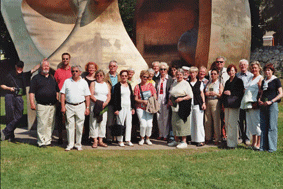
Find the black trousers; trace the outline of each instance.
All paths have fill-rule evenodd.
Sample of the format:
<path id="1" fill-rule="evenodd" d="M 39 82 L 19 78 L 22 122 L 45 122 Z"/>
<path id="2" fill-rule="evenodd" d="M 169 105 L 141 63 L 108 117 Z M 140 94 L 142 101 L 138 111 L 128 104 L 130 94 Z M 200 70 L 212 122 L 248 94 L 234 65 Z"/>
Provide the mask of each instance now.
<path id="1" fill-rule="evenodd" d="M 16 128 L 23 115 L 24 106 L 24 102 L 21 96 L 16 96 L 13 94 L 6 94 L 5 97 L 5 102 L 6 120 L 6 126 L 3 130 L 3 132 L 5 136 L 5 138 L 13 138 L 14 136 L 14 131 Z"/>
<path id="2" fill-rule="evenodd" d="M 242 139 L 243 143 L 245 143 L 248 138 L 246 134 L 246 111 L 242 109 L 240 109 L 239 120 L 240 136 Z"/>

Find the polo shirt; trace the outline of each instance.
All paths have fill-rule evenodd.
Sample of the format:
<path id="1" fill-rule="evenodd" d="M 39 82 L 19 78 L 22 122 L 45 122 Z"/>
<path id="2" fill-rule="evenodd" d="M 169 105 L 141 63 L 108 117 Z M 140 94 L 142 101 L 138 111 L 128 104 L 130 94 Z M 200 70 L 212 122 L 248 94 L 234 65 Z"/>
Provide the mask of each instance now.
<path id="1" fill-rule="evenodd" d="M 3 83 L 3 84 L 9 87 L 15 87 L 22 88 L 23 90 L 23 95 L 27 94 L 26 93 L 25 87 L 30 85 L 30 81 L 31 75 L 32 77 L 31 71 L 26 72 L 22 72 L 22 73 L 17 75 L 15 70 L 14 70 L 7 74 L 8 75 L 4 78 Z M 12 94 L 14 93 L 10 91 L 6 91 L 10 94 Z"/>
<path id="2" fill-rule="evenodd" d="M 58 84 L 60 90 L 61 90 L 65 80 L 68 78 L 72 77 L 71 71 L 71 67 L 69 65 L 69 69 L 66 70 L 62 68 L 57 69 L 54 75 L 55 79 Z"/>
<path id="3" fill-rule="evenodd" d="M 74 104 L 80 103 L 84 101 L 85 101 L 85 96 L 87 96 L 91 95 L 88 85 L 86 81 L 80 77 L 81 78 L 77 81 L 74 81 L 71 76 L 71 78 L 66 79 L 64 83 L 60 92 L 61 93 L 65 94 L 66 98 L 66 102 L 68 102 Z"/>
<path id="4" fill-rule="evenodd" d="M 114 87 L 118 82 L 118 75 L 117 74 L 114 76 L 113 77 L 110 73 L 109 75 L 111 80 L 112 88 L 111 92 L 113 93 L 114 91 Z"/>
<path id="5" fill-rule="evenodd" d="M 57 101 L 56 97 L 56 93 L 59 92 L 59 88 L 58 85 L 55 80 L 54 77 L 49 74 L 48 77 L 45 77 L 45 76 L 41 74 L 38 74 L 34 76 L 31 81 L 30 89 L 29 93 L 33 93 L 35 94 L 35 98 L 37 102 L 37 103 L 45 105 L 48 104 L 55 104 Z"/>

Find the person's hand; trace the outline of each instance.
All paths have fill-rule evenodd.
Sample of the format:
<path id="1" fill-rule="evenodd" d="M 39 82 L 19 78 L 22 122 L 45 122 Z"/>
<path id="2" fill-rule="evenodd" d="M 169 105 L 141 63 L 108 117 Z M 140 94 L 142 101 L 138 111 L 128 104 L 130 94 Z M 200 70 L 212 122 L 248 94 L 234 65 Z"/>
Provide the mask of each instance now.
<path id="1" fill-rule="evenodd" d="M 135 110 L 133 108 L 131 111 L 132 115 L 136 114 L 135 113 Z"/>
<path id="2" fill-rule="evenodd" d="M 231 95 L 231 92 L 228 90 L 227 90 L 223 92 L 225 93 L 223 94 L 227 95 Z"/>
<path id="3" fill-rule="evenodd" d="M 180 97 L 176 99 L 175 102 L 178 103 L 184 100 L 182 97 Z"/>
<path id="4" fill-rule="evenodd" d="M 36 107 L 34 103 L 31 104 L 31 109 L 34 110 L 36 110 Z"/>
<path id="5" fill-rule="evenodd" d="M 15 87 L 10 87 L 10 91 L 13 92 L 15 91 Z"/>
<path id="6" fill-rule="evenodd" d="M 143 104 L 147 105 L 148 104 L 148 100 L 143 100 Z"/>
<path id="7" fill-rule="evenodd" d="M 215 91 L 211 91 L 210 94 L 210 96 L 217 96 L 217 93 Z"/>
<path id="8" fill-rule="evenodd" d="M 119 111 L 118 110 L 114 112 L 115 115 L 119 115 Z"/>
<path id="9" fill-rule="evenodd" d="M 105 101 L 103 104 L 103 110 L 107 105 L 107 103 Z"/>
<path id="10" fill-rule="evenodd" d="M 267 101 L 263 104 L 266 106 L 272 105 L 272 102 L 271 101 Z"/>
<path id="11" fill-rule="evenodd" d="M 173 106 L 173 104 L 171 100 L 169 100 L 168 103 L 169 106 Z"/>
<path id="12" fill-rule="evenodd" d="M 258 102 L 259 106 L 263 106 L 264 104 L 259 98 Z"/>
<path id="13" fill-rule="evenodd" d="M 206 110 L 206 105 L 207 104 L 203 103 L 202 108 L 202 110 Z"/>
<path id="14" fill-rule="evenodd" d="M 87 109 L 86 107 L 85 111 L 85 115 L 89 115 L 90 112 L 88 107 Z"/>
<path id="15" fill-rule="evenodd" d="M 90 99 L 94 100 L 92 101 L 95 102 L 98 100 L 94 97 Z"/>

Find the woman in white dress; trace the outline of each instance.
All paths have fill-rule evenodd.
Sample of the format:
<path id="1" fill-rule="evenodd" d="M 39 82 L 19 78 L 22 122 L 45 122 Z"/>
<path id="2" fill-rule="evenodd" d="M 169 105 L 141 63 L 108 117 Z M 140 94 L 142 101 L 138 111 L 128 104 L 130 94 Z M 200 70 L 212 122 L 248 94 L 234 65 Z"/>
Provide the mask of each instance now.
<path id="1" fill-rule="evenodd" d="M 102 70 L 98 70 L 95 74 L 96 81 L 92 82 L 90 86 L 90 90 L 91 94 L 90 99 L 91 99 L 90 112 L 90 130 L 89 137 L 90 137 L 94 139 L 92 147 L 96 149 L 98 145 L 102 147 L 107 147 L 107 145 L 103 142 L 103 138 L 105 138 L 106 131 L 107 113 L 107 106 L 111 98 L 111 92 L 110 85 L 104 81 L 105 74 Z M 100 108 L 101 110 L 98 116 L 94 115 L 94 108 L 98 108 L 98 104 L 102 105 Z M 101 118 L 100 116 L 102 116 L 102 121 Z"/>
<path id="2" fill-rule="evenodd" d="M 252 135 L 252 143 L 251 147 L 255 150 L 259 150 L 260 144 L 261 129 L 260 128 L 260 110 L 257 104 L 258 98 L 259 88 L 260 90 L 263 78 L 260 74 L 260 71 L 263 69 L 258 61 L 255 61 L 251 63 L 250 68 L 251 73 L 254 75 L 252 79 L 248 84 L 243 98 L 241 104 L 241 109 L 245 109 L 246 110 L 246 114 L 247 128 L 250 132 Z"/>

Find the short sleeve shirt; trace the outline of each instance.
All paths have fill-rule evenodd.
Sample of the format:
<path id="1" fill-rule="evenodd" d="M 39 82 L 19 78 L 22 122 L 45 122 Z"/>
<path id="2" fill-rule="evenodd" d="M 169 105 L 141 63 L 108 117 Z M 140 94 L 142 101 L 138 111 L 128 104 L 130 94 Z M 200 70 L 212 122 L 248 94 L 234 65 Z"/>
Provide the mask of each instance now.
<path id="1" fill-rule="evenodd" d="M 146 83 L 148 84 L 142 86 L 141 84 L 140 87 L 141 85 L 141 89 L 143 94 L 144 100 L 148 100 L 149 98 L 150 97 L 154 95 L 155 93 L 156 95 L 156 90 L 154 86 L 150 83 Z M 138 99 L 142 99 L 140 90 L 139 85 L 136 85 L 136 86 L 134 90 L 134 95 L 138 97 Z M 143 106 L 142 107 L 141 103 L 137 103 L 137 106 L 136 107 L 144 110 L 147 108 Z"/>
<path id="2" fill-rule="evenodd" d="M 262 99 L 260 99 L 264 102 L 267 101 L 270 101 L 275 98 L 278 94 L 278 90 L 281 86 L 282 87 L 280 80 L 277 78 L 275 78 L 270 81 L 269 82 L 265 80 L 263 80 L 262 88 L 263 90 Z M 278 102 L 279 101 L 280 103 L 280 100 L 276 101 Z"/>
<path id="3" fill-rule="evenodd" d="M 87 83 L 84 79 L 80 78 L 80 80 L 76 81 L 75 81 L 71 78 L 67 78 L 69 79 L 66 79 L 60 92 L 61 93 L 65 94 L 67 102 L 75 104 L 78 103 L 85 101 L 85 96 L 89 96 L 91 94 Z"/>
<path id="4" fill-rule="evenodd" d="M 61 68 L 57 69 L 54 75 L 55 79 L 58 84 L 60 90 L 61 90 L 64 83 L 66 79 L 70 78 L 71 77 L 72 77 L 71 71 L 71 67 L 68 67 L 70 68 L 66 70 Z"/>
<path id="5" fill-rule="evenodd" d="M 13 87 L 24 88 L 24 94 L 22 95 L 25 95 L 25 87 L 30 85 L 30 81 L 31 75 L 32 77 L 31 71 L 25 72 L 20 73 L 22 74 L 17 75 L 15 70 L 11 71 L 13 72 L 8 73 L 4 80 L 3 79 L 3 84 L 9 87 Z M 8 93 L 13 93 L 9 91 Z"/>

